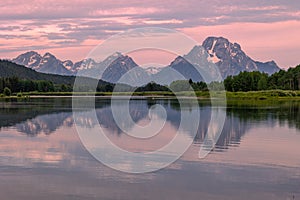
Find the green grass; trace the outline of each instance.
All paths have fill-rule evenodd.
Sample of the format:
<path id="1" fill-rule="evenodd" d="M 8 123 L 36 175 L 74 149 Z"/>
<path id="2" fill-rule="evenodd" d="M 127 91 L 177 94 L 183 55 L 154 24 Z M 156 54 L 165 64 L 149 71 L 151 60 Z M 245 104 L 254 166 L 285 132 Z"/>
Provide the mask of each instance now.
<path id="1" fill-rule="evenodd" d="M 262 100 L 275 99 L 273 100 L 280 99 L 300 99 L 300 91 L 280 90 L 267 90 L 265 91 L 261 91 L 239 92 L 226 92 L 226 96 L 229 101 L 231 99 L 236 100 Z M 0 98 L 25 98 L 29 96 L 69 96 L 76 95 L 87 96 L 91 95 L 102 96 L 110 96 L 114 93 L 110 92 L 74 92 L 76 93 L 70 92 L 40 92 L 34 91 L 36 92 L 25 92 L 21 94 L 14 94 L 10 97 L 6 97 L 1 94 Z M 191 97 L 195 95 L 200 98 L 210 98 L 210 96 L 217 98 L 223 98 L 224 93 L 216 91 L 195 91 L 197 92 L 189 91 L 184 91 L 180 92 L 176 92 L 176 96 L 185 97 Z M 150 92 L 134 92 L 133 94 L 129 92 L 115 92 L 114 95 L 125 96 L 133 95 L 134 96 L 146 96 L 170 97 L 174 97 L 175 95 L 174 93 L 165 91 L 152 91 Z"/>
<path id="2" fill-rule="evenodd" d="M 227 99 L 237 99 L 241 100 L 254 99 L 258 100 L 275 99 L 285 98 L 300 99 L 300 91 L 281 90 L 268 90 L 264 91 L 259 91 L 241 92 L 227 92 Z"/>
<path id="3" fill-rule="evenodd" d="M 98 96 L 111 96 L 112 94 L 122 96 L 132 96 L 130 95 L 137 96 L 148 96 L 171 97 L 175 96 L 175 94 L 171 92 L 165 91 L 156 91 L 138 92 L 134 92 L 133 94 L 129 92 L 113 92 L 115 93 L 109 92 L 95 92 L 97 93 L 91 92 L 42 92 L 38 92 L 34 91 L 36 92 L 26 92 L 22 93 L 22 95 L 33 96 L 70 96 L 74 95 L 85 96 L 93 95 Z M 176 94 L 177 96 L 186 97 L 190 97 L 195 95 L 195 93 L 197 97 L 201 97 L 208 98 L 210 97 L 210 93 L 207 91 L 198 91 L 194 92 L 190 91 L 183 91 L 181 92 L 177 92 Z"/>
<path id="4" fill-rule="evenodd" d="M 0 95 L 0 101 L 19 101 L 23 102 L 21 101 L 26 101 L 30 99 L 30 96 L 26 95 L 28 96 L 20 96 L 22 97 L 14 95 L 10 96 L 4 96 Z"/>

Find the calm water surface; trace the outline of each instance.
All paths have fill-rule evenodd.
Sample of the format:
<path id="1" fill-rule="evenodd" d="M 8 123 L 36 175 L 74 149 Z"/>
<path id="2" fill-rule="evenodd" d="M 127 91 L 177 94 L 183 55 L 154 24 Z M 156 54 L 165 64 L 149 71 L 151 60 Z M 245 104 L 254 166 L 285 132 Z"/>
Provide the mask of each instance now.
<path id="1" fill-rule="evenodd" d="M 100 163 L 90 155 L 80 141 L 73 122 L 72 107 L 72 100 L 68 98 L 44 98 L 42 99 L 32 99 L 28 102 L 0 102 L 0 200 L 48 200 L 59 199 L 68 200 L 78 199 L 93 200 L 120 199 L 124 200 L 143 199 L 151 200 L 162 199 L 193 199 L 293 199 L 300 199 L 300 102 L 230 102 L 227 107 L 219 107 L 227 116 L 222 134 L 218 141 L 216 148 L 204 159 L 199 160 L 197 156 L 201 144 L 206 134 L 212 108 L 208 102 L 203 100 L 199 101 L 201 121 L 190 124 L 199 123 L 199 128 L 193 144 L 180 159 L 166 168 L 155 172 L 137 175 L 119 172 L 109 168 Z M 109 99 L 98 98 L 96 102 L 96 111 L 99 123 L 105 127 L 105 133 L 114 143 L 123 148 L 132 151 L 151 151 L 163 146 L 174 137 L 180 122 L 180 109 L 185 109 L 192 112 L 195 105 L 186 104 L 184 108 L 180 108 L 177 101 L 172 99 L 140 99 L 132 100 L 130 106 L 130 114 L 135 122 L 142 125 L 149 123 L 148 110 L 153 104 L 161 104 L 167 111 L 167 121 L 161 132 L 149 141 L 134 139 L 122 132 L 113 120 Z M 82 119 L 81 126 L 93 126 L 95 122 L 88 119 Z M 185 137 L 191 137 L 191 133 L 187 132 Z"/>

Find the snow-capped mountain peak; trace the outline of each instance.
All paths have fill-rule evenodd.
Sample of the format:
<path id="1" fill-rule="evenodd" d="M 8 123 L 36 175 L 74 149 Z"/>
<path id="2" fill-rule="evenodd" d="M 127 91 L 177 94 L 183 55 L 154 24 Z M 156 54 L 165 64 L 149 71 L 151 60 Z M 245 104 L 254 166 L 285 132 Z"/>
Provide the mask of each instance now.
<path id="1" fill-rule="evenodd" d="M 71 60 L 65 60 L 67 61 L 63 61 L 62 63 L 65 68 L 71 71 L 74 64 L 73 63 Z"/>
<path id="2" fill-rule="evenodd" d="M 202 46 L 206 49 L 210 57 L 209 56 L 208 60 L 214 63 L 218 66 L 223 78 L 227 77 L 229 75 L 235 75 L 243 71 L 260 71 L 268 73 L 274 73 L 280 69 L 274 62 L 273 64 L 263 63 L 255 61 L 248 56 L 246 54 L 238 43 L 231 43 L 228 39 L 221 37 L 209 37 L 203 42 Z"/>
<path id="3" fill-rule="evenodd" d="M 21 64 L 33 69 L 37 69 L 42 59 L 42 56 L 36 52 L 34 51 L 30 51 L 20 55 L 14 59 L 12 61 L 18 64 Z"/>

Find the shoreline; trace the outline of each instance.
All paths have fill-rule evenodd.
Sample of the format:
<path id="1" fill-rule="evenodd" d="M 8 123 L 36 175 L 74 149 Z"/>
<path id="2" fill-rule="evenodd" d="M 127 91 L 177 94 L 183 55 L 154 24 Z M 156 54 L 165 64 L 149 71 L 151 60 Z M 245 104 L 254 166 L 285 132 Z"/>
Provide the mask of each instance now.
<path id="1" fill-rule="evenodd" d="M 211 94 L 214 99 L 219 98 L 224 100 L 224 91 L 194 91 L 196 92 L 188 91 L 178 92 L 175 97 L 175 94 L 171 92 L 159 91 L 155 91 L 151 92 L 136 92 L 132 93 L 128 92 L 114 92 L 116 93 L 108 92 L 95 92 L 97 93 L 89 92 L 80 92 L 76 93 L 70 92 L 30 92 L 22 93 L 22 96 L 15 96 L 17 95 L 9 96 L 4 96 L 0 97 L 0 99 L 17 99 L 40 98 L 61 98 L 84 97 L 107 98 L 111 98 L 113 94 L 115 98 L 116 97 L 129 97 L 137 99 L 154 98 L 194 98 L 196 94 L 197 99 L 211 99 Z M 300 100 L 300 91 L 282 90 L 267 90 L 265 91 L 260 91 L 238 92 L 226 92 L 226 100 L 270 100 L 283 99 Z"/>

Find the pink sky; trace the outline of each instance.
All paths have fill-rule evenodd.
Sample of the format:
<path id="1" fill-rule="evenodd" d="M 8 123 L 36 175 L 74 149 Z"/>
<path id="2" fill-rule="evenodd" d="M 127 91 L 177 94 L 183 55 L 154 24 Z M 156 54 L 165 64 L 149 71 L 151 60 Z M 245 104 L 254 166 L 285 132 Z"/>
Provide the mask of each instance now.
<path id="1" fill-rule="evenodd" d="M 200 1 L 196 0 L 178 1 L 167 0 L 163 1 L 150 0 L 138 1 L 125 1 L 117 0 L 113 1 L 95 0 L 81 1 L 83 0 L 68 1 L 50 0 L 46 1 L 34 0 L 23 0 L 17 1 L 10 0 L 0 3 L 0 58 L 12 58 L 27 51 L 33 50 L 42 54 L 50 52 L 62 60 L 69 59 L 76 61 L 83 59 L 97 45 L 114 34 L 131 29 L 151 26 L 174 29 L 182 32 L 191 37 L 200 43 L 208 36 L 222 36 L 227 38 L 232 42 L 238 42 L 247 54 L 255 60 L 264 61 L 275 60 L 279 66 L 286 68 L 300 64 L 300 36 L 300 2 L 292 0 L 278 0 L 274 1 L 260 0 L 246 1 L 236 0 L 228 1 L 220 0 Z"/>

